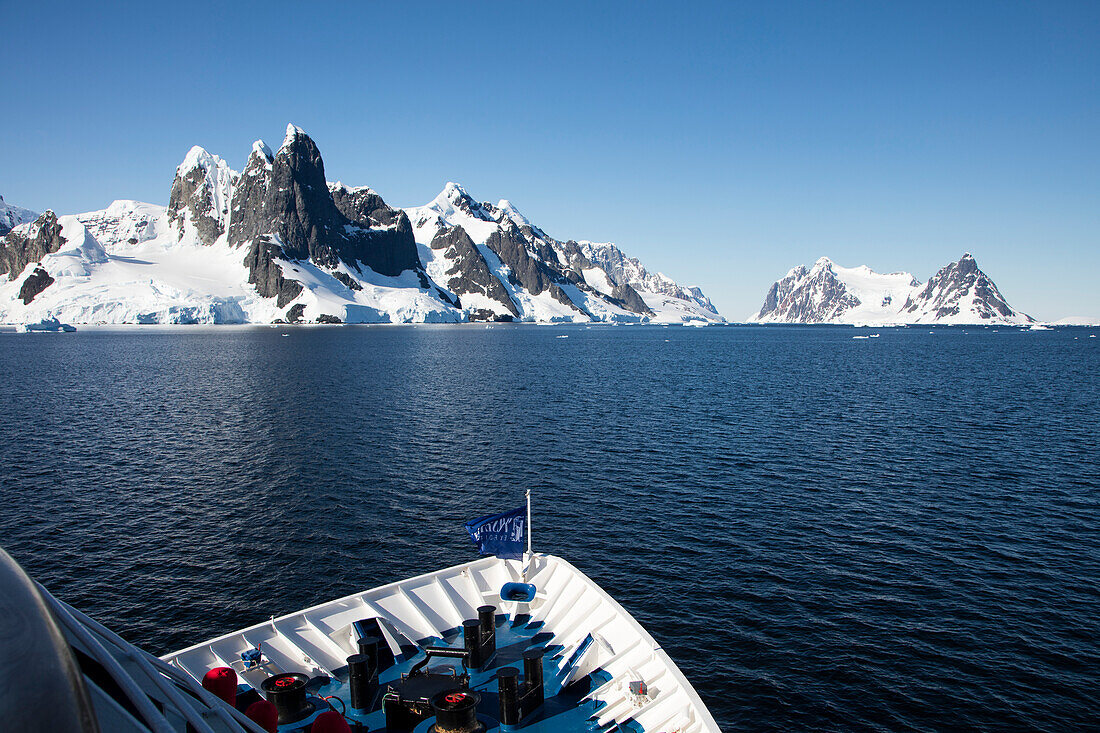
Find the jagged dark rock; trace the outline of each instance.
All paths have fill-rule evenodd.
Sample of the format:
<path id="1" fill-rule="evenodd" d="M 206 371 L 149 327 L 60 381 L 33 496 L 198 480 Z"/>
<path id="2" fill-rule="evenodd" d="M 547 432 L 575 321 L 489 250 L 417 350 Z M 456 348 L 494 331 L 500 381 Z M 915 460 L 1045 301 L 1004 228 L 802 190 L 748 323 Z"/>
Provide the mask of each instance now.
<path id="1" fill-rule="evenodd" d="M 614 245 L 557 240 L 533 224 L 508 201 L 503 199 L 497 204 L 475 201 L 459 184 L 448 182 L 438 196 L 426 205 L 408 209 L 419 242 L 438 250 L 449 235 L 448 227 L 463 226 L 476 233 L 477 247 L 488 263 L 487 271 L 499 279 L 514 299 L 521 318 L 540 317 L 539 307 L 529 308 L 518 293 L 524 291 L 536 296 L 546 293 L 578 314 L 591 318 L 614 320 L 645 320 L 628 316 L 629 312 L 645 317 L 659 316 L 642 296 L 642 292 L 668 296 L 657 301 L 661 317 L 670 312 L 675 321 L 698 309 L 713 314 L 715 320 L 722 320 L 708 300 L 696 289 L 685 290 L 664 275 L 648 273 L 637 260 L 627 259 Z M 446 250 L 443 256 L 433 255 L 435 266 L 442 259 L 447 259 L 447 276 L 453 276 L 454 264 L 454 250 Z M 617 277 L 603 264 L 609 257 L 616 268 Z M 479 305 L 463 299 L 468 314 Z M 686 300 L 685 306 L 676 306 L 671 299 Z M 439 272 L 430 264 L 428 269 L 438 278 Z M 699 313 L 704 320 L 711 320 L 710 316 Z M 494 304 L 487 308 L 499 312 Z M 598 264 L 593 256 L 602 258 Z"/>
<path id="2" fill-rule="evenodd" d="M 227 239 L 230 245 L 239 246 L 251 242 L 244 264 L 249 268 L 249 282 L 254 285 L 261 296 L 277 298 L 277 306 L 281 308 L 298 296 L 303 290 L 302 285 L 295 280 L 285 277 L 281 267 L 274 262 L 275 258 L 285 258 L 280 244 L 272 240 L 271 236 L 262 232 L 268 222 L 263 207 L 270 184 L 271 171 L 274 158 L 266 146 L 259 142 L 254 145 L 244 170 L 237 180 L 234 188 L 231 205 L 232 215 Z"/>
<path id="3" fill-rule="evenodd" d="M 444 285 L 458 296 L 475 293 L 484 295 L 502 304 L 514 316 L 519 316 L 519 310 L 500 280 L 493 274 L 481 253 L 461 226 L 441 228 L 431 242 L 430 247 L 435 250 L 443 250 L 446 257 L 453 262 L 453 267 L 445 274 L 450 278 Z"/>
<path id="4" fill-rule="evenodd" d="M 552 267 L 528 252 L 529 245 L 545 255 L 556 264 L 557 257 L 542 231 L 526 225 L 520 227 L 495 206 L 487 202 L 477 202 L 459 186 L 449 183 L 443 193 L 450 205 L 480 220 L 497 224 L 498 229 L 485 244 L 512 269 L 508 281 L 525 288 L 527 282 L 536 282 L 536 289 L 529 289 L 533 295 L 549 290 L 554 298 L 580 312 L 585 313 L 561 289 L 558 282 L 570 282 L 559 269 Z M 450 246 L 454 246 L 453 254 L 461 257 L 463 261 L 446 273 L 457 278 L 455 293 L 483 293 L 506 306 L 512 315 L 519 316 L 519 309 L 465 231 L 460 235 L 445 227 L 437 233 L 430 247 L 450 252 Z"/>
<path id="5" fill-rule="evenodd" d="M 407 215 L 402 211 L 388 206 L 378 194 L 366 187 L 353 189 L 334 184 L 328 187 L 337 210 L 350 221 L 370 229 L 365 233 L 375 253 L 385 253 L 389 260 L 387 267 L 398 272 L 411 269 L 421 272 L 420 264 L 412 227 Z M 375 269 L 367 260 L 360 261 Z M 385 272 L 375 270 L 384 274 L 397 274 L 394 272 Z M 426 278 L 421 286 L 427 287 Z"/>
<path id="6" fill-rule="evenodd" d="M 56 281 L 43 268 L 37 267 L 23 282 L 18 295 L 25 305 L 29 304 L 39 294 Z"/>
<path id="7" fill-rule="evenodd" d="M 576 305 L 560 287 L 559 282 L 564 279 L 561 273 L 555 273 L 543 260 L 532 257 L 527 248 L 528 243 L 522 232 L 511 221 L 507 221 L 488 237 L 486 244 L 510 270 L 509 279 L 513 284 L 521 286 L 535 296 L 548 290 L 555 299 L 579 312 L 584 313 L 582 309 Z"/>
<path id="8" fill-rule="evenodd" d="M 486 309 L 475 309 L 469 313 L 468 317 L 471 322 L 514 322 L 515 318 L 509 314 L 498 314 Z"/>
<path id="9" fill-rule="evenodd" d="M 623 308 L 632 312 L 647 315 L 652 315 L 653 311 L 649 308 L 641 297 L 633 287 L 626 283 L 614 286 L 610 298 Z"/>
<path id="10" fill-rule="evenodd" d="M 659 294 L 695 303 L 716 316 L 719 315 L 713 304 L 698 287 L 682 287 L 660 273 L 649 272 L 637 258 L 628 257 L 617 247 L 611 243 L 571 242 L 572 247 L 581 252 L 591 264 L 604 270 L 613 285 L 630 285 L 634 290 Z"/>
<path id="11" fill-rule="evenodd" d="M 400 227 L 401 220 L 409 221 L 405 212 L 387 205 L 381 196 L 368 187 L 349 188 L 340 184 L 328 184 L 336 208 L 350 220 L 371 226 L 385 227 L 396 226 Z M 411 234 L 411 225 L 407 225 L 410 232 Z"/>
<path id="12" fill-rule="evenodd" d="M 238 194 L 233 197 L 233 221 L 230 227 L 229 243 L 238 245 L 266 234 L 276 235 L 282 247 L 282 258 L 294 260 L 308 260 L 327 268 L 334 268 L 342 261 L 357 268 L 360 263 L 383 275 L 393 276 L 410 269 L 418 270 L 420 266 L 410 229 L 372 231 L 367 223 L 353 222 L 336 207 L 325 178 L 323 160 L 313 140 L 296 128 L 290 128 L 285 142 L 268 165 L 265 154 L 254 152 L 242 176 Z"/>
<path id="13" fill-rule="evenodd" d="M 810 272 L 800 266 L 770 287 L 759 315 L 761 319 L 781 310 L 785 321 L 803 323 L 817 323 L 826 322 L 847 310 L 859 306 L 862 302 L 847 290 L 830 266 L 817 267 L 814 280 L 807 282 L 802 281 Z"/>
<path id="14" fill-rule="evenodd" d="M 258 293 L 264 297 L 275 297 L 277 307 L 282 308 L 301 294 L 303 287 L 299 282 L 285 277 L 281 267 L 274 260 L 282 255 L 282 248 L 268 237 L 259 237 L 252 242 L 243 262 L 250 270 L 249 283 L 255 285 Z"/>
<path id="15" fill-rule="evenodd" d="M 326 314 L 322 314 L 317 317 L 316 323 L 321 324 L 330 324 L 328 325 L 342 324 L 343 320 L 338 317 L 332 315 Z"/>
<path id="16" fill-rule="evenodd" d="M 591 262 L 581 249 L 577 242 L 571 240 L 560 243 L 561 251 L 565 261 L 564 265 L 569 269 L 564 270 L 564 275 L 583 290 L 591 290 L 584 278 L 583 270 L 599 266 Z M 649 308 L 633 286 L 624 281 L 615 281 L 608 272 L 608 276 L 613 287 L 610 295 L 602 296 L 624 309 L 642 315 L 654 315 L 653 311 Z M 535 229 L 532 233 L 542 231 Z M 523 229 L 533 229 L 527 226 Z M 621 257 L 621 252 L 615 250 Z"/>
<path id="17" fill-rule="evenodd" d="M 344 272 L 336 271 L 338 272 L 333 272 L 333 277 L 342 283 L 352 291 L 360 291 L 363 289 L 361 284 L 360 284 Z"/>
<path id="18" fill-rule="evenodd" d="M 273 157 L 264 145 L 257 143 L 233 190 L 231 222 L 227 239 L 231 247 L 252 243 L 245 263 L 250 269 L 250 280 L 263 297 L 277 297 L 280 308 L 299 295 L 303 287 L 283 272 L 274 259 L 310 261 L 330 271 L 343 262 L 357 271 L 364 265 L 380 275 L 393 276 L 410 269 L 418 273 L 422 288 L 432 287 L 421 268 L 411 226 L 405 213 L 393 209 L 369 189 L 350 190 L 340 186 L 329 189 L 320 152 L 311 137 L 291 126 L 283 145 Z M 336 276 L 352 290 L 362 289 L 352 278 Z"/>
<path id="19" fill-rule="evenodd" d="M 286 316 L 287 322 L 291 324 L 296 324 L 301 322 L 305 308 L 304 304 L 299 303 L 294 305 L 287 311 Z"/>
<path id="20" fill-rule="evenodd" d="M 47 210 L 25 230 L 13 230 L 0 240 L 0 275 L 7 273 L 11 279 L 21 274 L 30 263 L 39 261 L 48 254 L 58 252 L 66 242 L 62 234 L 62 229 L 53 210 Z"/>
<path id="21" fill-rule="evenodd" d="M 236 180 L 233 190 L 231 206 L 232 214 L 229 227 L 228 241 L 231 246 L 240 246 L 264 233 L 263 229 L 267 221 L 262 206 L 266 198 L 272 164 L 274 159 L 266 145 L 258 142 L 254 145 L 243 172 Z"/>
<path id="22" fill-rule="evenodd" d="M 541 231 L 529 225 L 516 225 L 516 227 L 534 251 L 537 258 L 548 265 L 552 269 L 561 272 L 569 264 L 560 259 L 557 251 L 551 244 L 552 240 Z"/>

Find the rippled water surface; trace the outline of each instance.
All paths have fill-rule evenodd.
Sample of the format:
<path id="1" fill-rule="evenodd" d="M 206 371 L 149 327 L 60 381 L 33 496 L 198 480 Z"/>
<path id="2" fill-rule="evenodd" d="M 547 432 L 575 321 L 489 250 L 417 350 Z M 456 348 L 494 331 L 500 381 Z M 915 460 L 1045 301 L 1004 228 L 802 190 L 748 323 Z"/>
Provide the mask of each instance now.
<path id="1" fill-rule="evenodd" d="M 609 591 L 661 642 L 695 685 L 724 730 L 820 730 L 1069 729 L 1096 726 L 1100 636 L 1100 341 L 1093 330 L 887 329 L 876 339 L 852 339 L 868 329 L 822 328 L 499 327 L 93 330 L 65 336 L 0 334 L 0 543 L 53 592 L 157 654 L 364 588 L 475 558 L 460 522 L 521 503 L 524 488 L 535 489 L 535 548 L 565 556 Z"/>

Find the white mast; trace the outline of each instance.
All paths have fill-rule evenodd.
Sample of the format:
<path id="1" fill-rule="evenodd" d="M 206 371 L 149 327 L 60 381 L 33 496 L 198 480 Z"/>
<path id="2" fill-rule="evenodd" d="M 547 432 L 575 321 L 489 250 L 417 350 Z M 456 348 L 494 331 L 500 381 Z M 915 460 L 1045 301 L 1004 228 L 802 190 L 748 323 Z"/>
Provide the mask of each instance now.
<path id="1" fill-rule="evenodd" d="M 526 489 L 527 515 L 527 553 L 530 557 L 532 553 L 531 524 L 531 489 Z"/>

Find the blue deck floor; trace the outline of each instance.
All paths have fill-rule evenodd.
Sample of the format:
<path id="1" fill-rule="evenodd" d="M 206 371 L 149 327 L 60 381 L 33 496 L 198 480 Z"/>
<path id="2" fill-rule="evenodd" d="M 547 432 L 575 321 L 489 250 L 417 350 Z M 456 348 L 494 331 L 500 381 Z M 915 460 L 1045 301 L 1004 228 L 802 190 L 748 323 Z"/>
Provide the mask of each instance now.
<path id="1" fill-rule="evenodd" d="M 544 650 L 542 659 L 545 697 L 544 706 L 521 721 L 520 725 L 508 729 L 534 733 L 601 731 L 594 718 L 602 703 L 585 699 L 586 693 L 610 679 L 602 670 L 575 681 L 566 688 L 562 688 L 562 676 L 557 671 L 562 650 L 560 646 L 548 646 L 550 634 L 540 633 L 541 623 L 530 623 L 526 616 L 518 616 L 514 621 L 506 614 L 498 614 L 496 621 L 496 654 L 483 670 L 470 670 L 470 689 L 479 692 L 482 698 L 478 708 L 479 718 L 487 725 L 487 733 L 502 730 L 496 722 L 499 715 L 499 703 L 496 671 L 503 667 L 514 667 L 523 672 L 523 651 L 536 648 Z M 345 714 L 349 722 L 357 721 L 366 725 L 371 733 L 387 731 L 385 716 L 381 709 L 368 712 L 351 709 L 347 672 L 346 668 L 336 671 L 336 677 L 313 694 L 324 697 L 334 696 L 342 700 L 347 708 Z M 380 686 L 383 691 L 387 683 L 397 681 L 425 656 L 419 648 L 415 653 L 400 655 L 393 666 L 380 673 Z M 442 638 L 421 639 L 417 647 L 435 646 L 462 647 L 461 631 L 457 628 L 445 633 Z M 279 726 L 280 733 L 307 730 L 315 715 L 291 725 Z M 458 660 L 434 658 L 431 669 L 453 667 L 461 674 L 462 666 Z M 620 728 L 625 731 L 638 732 L 641 727 L 631 724 Z M 419 733 L 430 725 L 425 721 L 414 729 Z M 334 708 L 340 711 L 340 704 L 333 699 Z"/>

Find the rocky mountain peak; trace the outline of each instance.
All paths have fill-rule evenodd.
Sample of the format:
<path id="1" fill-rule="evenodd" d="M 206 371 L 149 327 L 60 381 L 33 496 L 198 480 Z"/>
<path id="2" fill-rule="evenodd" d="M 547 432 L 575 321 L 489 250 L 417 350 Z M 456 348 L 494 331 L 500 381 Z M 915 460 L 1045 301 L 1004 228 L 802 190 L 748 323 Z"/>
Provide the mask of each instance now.
<path id="1" fill-rule="evenodd" d="M 495 206 L 483 202 L 482 207 L 490 212 L 491 216 L 495 219 L 500 220 L 508 220 L 515 223 L 517 226 L 529 228 L 535 236 L 545 238 L 546 236 L 541 230 L 534 226 L 528 218 L 523 214 L 507 199 L 501 199 Z"/>
<path id="2" fill-rule="evenodd" d="M 14 228 L 21 224 L 33 221 L 40 215 L 33 211 L 6 203 L 1 195 L 0 197 L 0 237 L 4 236 Z"/>
<path id="3" fill-rule="evenodd" d="M 829 258 L 823 257 L 818 259 L 809 271 L 804 267 L 793 268 L 785 277 L 773 284 L 766 295 L 764 305 L 754 318 L 758 320 L 778 320 L 790 322 L 811 323 L 826 322 L 835 318 L 846 310 L 858 307 L 861 303 L 860 299 L 849 291 L 838 277 Z"/>
<path id="4" fill-rule="evenodd" d="M 437 196 L 437 200 L 442 199 L 453 201 L 470 197 L 462 185 L 452 181 L 447 181 L 439 196 Z"/>
<path id="5" fill-rule="evenodd" d="M 961 259 L 942 268 L 908 299 L 903 309 L 907 313 L 930 314 L 933 319 L 948 321 L 970 314 L 980 321 L 1004 321 L 1018 320 L 1031 323 L 1034 319 L 1011 308 L 994 283 L 978 266 L 973 256 L 966 252 Z"/>
<path id="6" fill-rule="evenodd" d="M 452 208 L 480 218 L 487 218 L 480 215 L 480 204 L 471 197 L 461 185 L 453 182 L 447 182 L 439 195 L 433 200 L 433 204 L 437 204 L 443 210 Z"/>
<path id="7" fill-rule="evenodd" d="M 970 274 L 974 274 L 980 272 L 975 259 L 970 253 L 965 253 L 955 264 L 956 269 L 961 273 Z"/>
<path id="8" fill-rule="evenodd" d="M 201 244 L 209 246 L 225 233 L 228 223 L 231 192 L 236 174 L 223 159 L 208 152 L 200 146 L 193 146 L 177 169 L 170 193 L 167 215 L 170 224 L 176 228 L 181 238 L 191 229 Z"/>
<path id="9" fill-rule="evenodd" d="M 370 188 L 348 189 L 342 186 L 330 187 L 325 177 L 324 162 L 316 143 L 301 129 L 288 124 L 285 140 L 272 159 L 266 145 L 255 143 L 239 185 L 234 190 L 231 210 L 235 212 L 227 241 L 234 246 L 251 246 L 246 259 L 250 269 L 250 279 L 262 296 L 279 298 L 279 308 L 297 296 L 302 287 L 285 277 L 275 259 L 308 261 L 334 271 L 342 262 L 358 272 L 363 264 L 380 275 L 395 276 L 406 270 L 422 271 L 408 218 L 387 206 Z"/>
<path id="10" fill-rule="evenodd" d="M 273 161 L 274 155 L 268 145 L 261 139 L 253 142 L 249 158 L 249 163 L 255 158 L 258 160 L 265 161 L 268 165 Z"/>
<path id="11" fill-rule="evenodd" d="M 30 263 L 37 262 L 47 255 L 59 251 L 67 241 L 62 234 L 62 228 L 55 213 L 51 210 L 47 210 L 27 226 L 13 230 L 0 240 L 0 275 L 7 274 L 11 279 L 19 276 Z"/>
<path id="12" fill-rule="evenodd" d="M 307 204 L 313 204 L 322 209 L 326 208 L 327 188 L 323 161 L 319 149 L 311 138 L 298 128 L 290 125 L 283 143 L 277 152 L 273 164 L 273 176 L 280 190 L 295 191 L 296 195 L 303 195 L 308 199 Z"/>
<path id="13" fill-rule="evenodd" d="M 222 162 L 220 158 L 212 155 L 203 147 L 196 145 L 189 150 L 181 163 L 177 168 L 176 175 L 179 175 L 195 168 L 206 168 L 217 167 L 217 163 Z"/>
<path id="14" fill-rule="evenodd" d="M 309 137 L 303 130 L 292 123 L 288 123 L 283 142 L 281 147 L 286 147 L 293 144 L 299 137 Z"/>
<path id="15" fill-rule="evenodd" d="M 348 187 L 339 182 L 327 184 L 336 206 L 349 220 L 377 228 L 393 228 L 406 233 L 411 242 L 412 227 L 404 211 L 388 206 L 379 194 L 368 186 Z"/>

